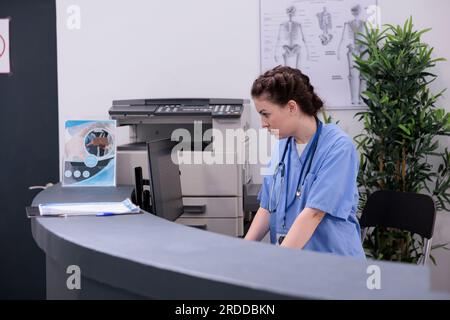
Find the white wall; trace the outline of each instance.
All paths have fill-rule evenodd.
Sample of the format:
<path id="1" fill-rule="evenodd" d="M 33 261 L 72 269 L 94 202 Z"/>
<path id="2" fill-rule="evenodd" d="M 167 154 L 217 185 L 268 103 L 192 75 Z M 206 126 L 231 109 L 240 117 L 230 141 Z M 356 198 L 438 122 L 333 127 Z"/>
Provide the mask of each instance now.
<path id="1" fill-rule="evenodd" d="M 87 118 L 100 119 L 108 116 L 107 112 L 113 99 L 172 97 L 195 97 L 240 98 L 249 97 L 249 86 L 259 71 L 258 1 L 179 0 L 167 1 L 149 1 L 133 0 L 129 1 L 89 0 L 69 1 L 57 1 L 58 25 L 58 60 L 60 133 L 65 120 L 71 118 Z M 68 30 L 66 26 L 66 8 L 74 3 L 81 8 L 81 30 Z"/>
<path id="2" fill-rule="evenodd" d="M 106 119 L 113 99 L 170 97 L 213 97 L 250 98 L 249 90 L 252 82 L 259 72 L 259 0 L 174 0 L 170 1 L 158 0 L 115 0 L 57 0 L 59 120 L 60 136 L 60 150 L 62 150 L 64 121 L 70 119 Z M 433 27 L 432 31 L 424 36 L 424 40 L 435 47 L 435 56 L 450 58 L 450 44 L 448 40 L 450 21 L 446 16 L 450 10 L 450 0 L 379 0 L 383 23 L 402 24 L 412 14 L 416 28 Z M 438 268 L 433 268 L 433 287 L 450 290 L 450 253 L 442 251 L 435 254 L 439 259 Z M 340 120 L 340 126 L 352 136 L 360 133 L 362 125 L 353 118 L 355 111 L 342 110 L 330 112 L 335 120 Z M 440 76 L 432 87 L 436 90 L 450 86 L 449 62 L 439 63 L 435 71 Z M 69 30 L 66 25 L 69 15 L 66 9 L 71 5 L 77 5 L 81 10 L 81 30 Z M 440 227 L 438 237 L 434 242 L 450 241 L 450 230 Z M 450 111 L 448 95 L 441 100 L 441 105 Z M 259 127 L 259 117 L 253 111 L 252 126 Z M 126 141 L 127 132 L 120 132 L 120 142 Z M 449 138 L 441 140 L 443 146 L 450 147 Z"/>

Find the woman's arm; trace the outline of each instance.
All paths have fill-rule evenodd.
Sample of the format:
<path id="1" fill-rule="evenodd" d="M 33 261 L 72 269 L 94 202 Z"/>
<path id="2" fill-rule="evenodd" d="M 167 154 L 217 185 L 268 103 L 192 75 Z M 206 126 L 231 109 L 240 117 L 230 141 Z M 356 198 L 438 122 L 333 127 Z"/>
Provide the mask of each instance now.
<path id="1" fill-rule="evenodd" d="M 269 229 L 269 227 L 270 213 L 265 209 L 261 207 L 260 207 L 257 212 L 247 233 L 244 239 L 249 240 L 254 240 L 258 241 L 262 240 L 267 233 Z"/>
<path id="2" fill-rule="evenodd" d="M 294 248 L 298 248 L 302 249 L 311 237 L 319 224 L 325 215 L 324 212 L 316 209 L 308 208 L 304 208 L 303 210 L 296 219 L 293 224 L 281 245 L 283 247 Z"/>

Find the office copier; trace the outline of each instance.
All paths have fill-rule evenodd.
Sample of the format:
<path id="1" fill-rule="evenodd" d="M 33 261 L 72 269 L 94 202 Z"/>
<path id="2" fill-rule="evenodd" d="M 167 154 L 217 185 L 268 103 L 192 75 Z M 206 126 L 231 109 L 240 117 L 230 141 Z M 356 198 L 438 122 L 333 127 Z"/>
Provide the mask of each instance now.
<path id="1" fill-rule="evenodd" d="M 144 178 L 148 178 L 148 158 L 145 145 L 147 141 L 170 137 L 174 140 L 180 141 L 180 148 L 178 155 L 183 202 L 184 206 L 203 207 L 203 212 L 185 212 L 175 221 L 182 224 L 232 236 L 242 236 L 244 232 L 244 186 L 250 183 L 251 177 L 248 160 L 249 142 L 246 133 L 249 128 L 250 111 L 249 101 L 241 99 L 180 99 L 153 99 L 115 100 L 109 111 L 110 118 L 116 120 L 118 126 L 129 126 L 129 144 L 117 147 L 117 183 L 132 185 L 134 177 L 133 169 L 138 166 L 142 167 Z"/>

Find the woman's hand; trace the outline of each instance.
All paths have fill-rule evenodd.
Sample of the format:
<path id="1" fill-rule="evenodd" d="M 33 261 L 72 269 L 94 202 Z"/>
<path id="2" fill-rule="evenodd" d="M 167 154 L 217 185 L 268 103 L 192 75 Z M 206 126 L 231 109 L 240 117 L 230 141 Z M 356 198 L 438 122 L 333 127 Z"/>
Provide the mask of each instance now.
<path id="1" fill-rule="evenodd" d="M 260 207 L 257 212 L 247 233 L 245 236 L 245 240 L 250 240 L 261 241 L 267 233 L 269 231 L 269 227 L 270 213 L 265 209 Z"/>

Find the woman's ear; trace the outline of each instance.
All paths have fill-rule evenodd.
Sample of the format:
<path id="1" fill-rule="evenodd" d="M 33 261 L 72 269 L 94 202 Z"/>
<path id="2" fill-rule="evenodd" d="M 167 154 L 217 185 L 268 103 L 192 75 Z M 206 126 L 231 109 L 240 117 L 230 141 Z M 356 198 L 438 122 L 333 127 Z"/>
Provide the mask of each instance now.
<path id="1" fill-rule="evenodd" d="M 288 109 L 291 114 L 294 114 L 298 113 L 299 107 L 297 103 L 293 100 L 289 100 L 287 104 Z"/>

